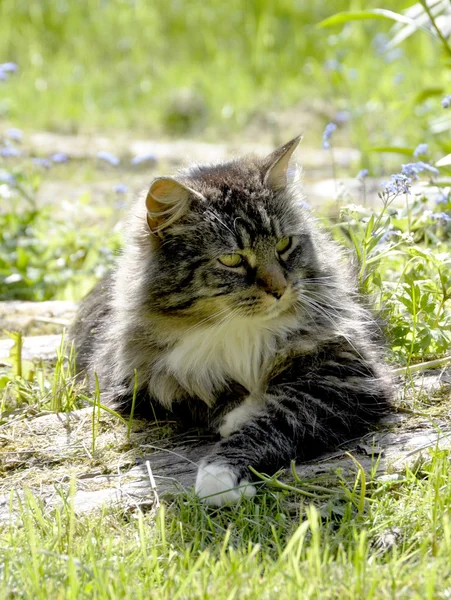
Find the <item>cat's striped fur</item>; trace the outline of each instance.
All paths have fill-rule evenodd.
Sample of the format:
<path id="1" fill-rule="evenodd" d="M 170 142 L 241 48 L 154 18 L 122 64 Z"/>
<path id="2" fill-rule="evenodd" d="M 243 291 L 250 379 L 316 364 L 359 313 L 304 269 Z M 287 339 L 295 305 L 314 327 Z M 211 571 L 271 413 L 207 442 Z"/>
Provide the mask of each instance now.
<path id="1" fill-rule="evenodd" d="M 181 418 L 214 429 L 222 439 L 200 467 L 197 480 L 197 493 L 214 505 L 254 493 L 248 466 L 271 474 L 294 459 L 309 459 L 351 437 L 360 436 L 388 410 L 392 388 L 375 339 L 376 325 L 371 315 L 358 301 L 354 282 L 338 247 L 303 208 L 301 190 L 288 181 L 288 162 L 299 140 L 294 140 L 265 159 L 249 157 L 222 164 L 192 167 L 173 178 L 155 179 L 147 196 L 136 203 L 125 231 L 126 245 L 114 273 L 95 288 L 82 305 L 72 330 L 80 368 L 98 375 L 104 401 L 127 407 L 133 391 L 134 369 L 138 370 L 141 399 L 158 403 Z M 217 259 L 238 254 L 242 263 L 234 267 L 226 266 Z M 275 245 L 286 245 L 288 237 L 290 246 L 279 254 Z"/>

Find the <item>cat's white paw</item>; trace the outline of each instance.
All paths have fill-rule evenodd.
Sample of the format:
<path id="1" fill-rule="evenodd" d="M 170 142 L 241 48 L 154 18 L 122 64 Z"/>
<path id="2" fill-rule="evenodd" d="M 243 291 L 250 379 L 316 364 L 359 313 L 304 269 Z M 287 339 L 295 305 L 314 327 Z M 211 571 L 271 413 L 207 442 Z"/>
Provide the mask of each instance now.
<path id="1" fill-rule="evenodd" d="M 196 481 L 196 493 L 203 501 L 210 505 L 217 506 L 221 506 L 225 504 L 237 502 L 242 497 L 253 497 L 256 493 L 256 488 L 246 480 L 242 478 L 238 483 L 238 477 L 231 466 L 222 462 L 217 462 L 207 463 L 203 462 L 199 468 Z"/>

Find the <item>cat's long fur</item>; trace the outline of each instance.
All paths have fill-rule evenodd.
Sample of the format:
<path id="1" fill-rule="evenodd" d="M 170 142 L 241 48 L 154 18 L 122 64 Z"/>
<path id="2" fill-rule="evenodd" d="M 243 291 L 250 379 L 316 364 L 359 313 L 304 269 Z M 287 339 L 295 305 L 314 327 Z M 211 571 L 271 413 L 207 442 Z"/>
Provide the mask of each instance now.
<path id="1" fill-rule="evenodd" d="M 391 385 L 374 339 L 375 323 L 370 313 L 359 303 L 353 280 L 338 247 L 303 208 L 301 190 L 287 181 L 288 161 L 297 144 L 296 139 L 264 159 L 249 157 L 222 164 L 193 167 L 178 174 L 175 179 L 156 179 L 146 200 L 142 197 L 132 210 L 125 232 L 126 244 L 116 270 L 84 300 L 71 333 L 76 345 L 79 368 L 98 375 L 103 401 L 128 406 L 132 395 L 135 368 L 138 372 L 141 397 L 159 403 L 167 409 L 215 430 L 222 438 L 198 470 L 197 492 L 211 504 L 221 504 L 254 493 L 248 466 L 270 474 L 294 459 L 307 459 L 363 433 L 387 411 L 391 395 Z M 217 258 L 236 253 L 243 255 L 244 264 L 236 269 L 222 265 Z M 293 237 L 292 248 L 278 256 L 275 247 L 285 237 Z"/>

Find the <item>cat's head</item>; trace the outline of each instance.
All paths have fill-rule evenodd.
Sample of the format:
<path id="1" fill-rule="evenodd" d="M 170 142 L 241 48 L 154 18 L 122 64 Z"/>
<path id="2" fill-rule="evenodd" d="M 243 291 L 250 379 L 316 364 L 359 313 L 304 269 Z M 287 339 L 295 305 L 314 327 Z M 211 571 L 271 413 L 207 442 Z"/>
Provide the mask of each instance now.
<path id="1" fill-rule="evenodd" d="M 302 206 L 302 195 L 290 178 L 290 160 L 300 140 L 296 138 L 265 158 L 249 157 L 215 165 L 197 166 L 183 171 L 175 178 L 163 177 L 153 180 L 146 198 L 147 237 L 143 242 L 152 246 L 151 263 L 148 267 L 147 288 L 148 308 L 171 315 L 213 321 L 229 318 L 232 313 L 237 316 L 270 320 L 294 311 L 299 298 L 300 282 L 319 276 L 323 270 L 314 243 L 312 220 Z"/>

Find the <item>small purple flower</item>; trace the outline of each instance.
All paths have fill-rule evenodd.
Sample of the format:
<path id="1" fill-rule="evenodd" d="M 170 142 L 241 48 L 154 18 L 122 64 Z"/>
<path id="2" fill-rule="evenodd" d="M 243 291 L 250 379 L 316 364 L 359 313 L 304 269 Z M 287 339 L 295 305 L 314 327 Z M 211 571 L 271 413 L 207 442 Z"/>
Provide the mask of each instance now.
<path id="1" fill-rule="evenodd" d="M 364 169 L 359 171 L 356 177 L 356 179 L 360 181 L 364 181 L 365 178 L 368 177 L 369 173 L 368 169 Z"/>
<path id="2" fill-rule="evenodd" d="M 11 62 L 8 62 L 0 64 L 0 71 L 6 73 L 16 73 L 18 70 L 18 65 L 15 63 Z"/>
<path id="3" fill-rule="evenodd" d="M 428 144 L 424 143 L 420 143 L 416 148 L 413 154 L 413 156 L 418 157 L 427 154 L 428 150 Z"/>
<path id="4" fill-rule="evenodd" d="M 340 110 L 335 114 L 334 119 L 337 123 L 342 124 L 346 123 L 350 120 L 351 116 L 351 112 L 344 110 Z"/>
<path id="5" fill-rule="evenodd" d="M 150 153 L 146 153 L 138 155 L 132 158 L 131 163 L 131 164 L 135 166 L 143 164 L 149 162 L 156 162 L 157 160 L 156 156 L 153 153 L 149 152 Z"/>
<path id="6" fill-rule="evenodd" d="M 120 163 L 120 159 L 114 155 L 108 152 L 104 151 L 101 151 L 97 153 L 97 157 L 98 159 L 106 162 L 113 166 L 118 166 Z"/>
<path id="7" fill-rule="evenodd" d="M 384 233 L 377 243 L 377 245 L 381 245 L 391 240 L 389 239 L 394 236 L 399 236 L 400 232 L 396 230 L 388 230 L 388 231 Z"/>
<path id="8" fill-rule="evenodd" d="M 113 187 L 113 191 L 117 194 L 125 194 L 128 192 L 128 188 L 125 184 L 119 183 L 121 184 L 118 184 Z"/>
<path id="9" fill-rule="evenodd" d="M 10 128 L 5 132 L 5 136 L 12 140 L 16 142 L 21 142 L 23 137 L 23 133 L 22 130 L 15 128 Z"/>
<path id="10" fill-rule="evenodd" d="M 18 157 L 22 155 L 22 152 L 16 148 L 9 146 L 5 147 L 0 149 L 0 156 L 5 157 L 3 158 L 14 157 Z"/>
<path id="11" fill-rule="evenodd" d="M 442 204 L 446 204 L 448 201 L 448 195 L 443 193 L 444 192 L 440 192 L 435 201 L 437 205 Z"/>
<path id="12" fill-rule="evenodd" d="M 441 102 L 442 106 L 444 109 L 448 109 L 451 105 L 451 95 L 448 94 L 443 98 Z"/>
<path id="13" fill-rule="evenodd" d="M 34 165 L 47 169 L 51 168 L 51 162 L 49 159 L 45 158 L 34 157 L 31 160 Z"/>
<path id="14" fill-rule="evenodd" d="M 391 180 L 387 182 L 381 184 L 384 189 L 384 192 L 388 195 L 392 195 L 397 196 L 404 193 L 406 194 L 410 194 L 410 188 L 412 180 L 403 173 L 397 174 L 391 174 Z"/>
<path id="15" fill-rule="evenodd" d="M 332 135 L 337 128 L 337 125 L 334 123 L 330 123 L 328 124 L 327 124 L 323 133 L 322 141 L 322 145 L 323 149 L 329 149 L 330 147 L 330 140 Z"/>
<path id="16" fill-rule="evenodd" d="M 342 69 L 341 65 L 339 61 L 335 59 L 330 59 L 325 61 L 323 67 L 328 71 L 341 71 Z"/>
<path id="17" fill-rule="evenodd" d="M 413 163 L 403 164 L 401 172 L 408 177 L 412 177 L 415 181 L 419 179 L 419 173 L 426 171 L 434 175 L 438 175 L 439 173 L 438 169 L 429 164 L 422 161 L 417 161 L 419 162 Z"/>
<path id="18" fill-rule="evenodd" d="M 451 222 L 451 218 L 447 213 L 443 212 L 438 212 L 440 213 L 433 213 L 429 215 L 432 219 L 437 221 L 438 223 L 439 224 L 444 226 L 450 222 Z"/>
<path id="19" fill-rule="evenodd" d="M 51 155 L 50 158 L 51 161 L 56 164 L 67 163 L 70 159 L 68 154 L 62 152 L 58 152 Z"/>
<path id="20" fill-rule="evenodd" d="M 10 186 L 14 186 L 16 184 L 16 180 L 14 176 L 12 174 L 5 171 L 1 171 L 0 174 L 0 183 L 5 183 Z"/>

